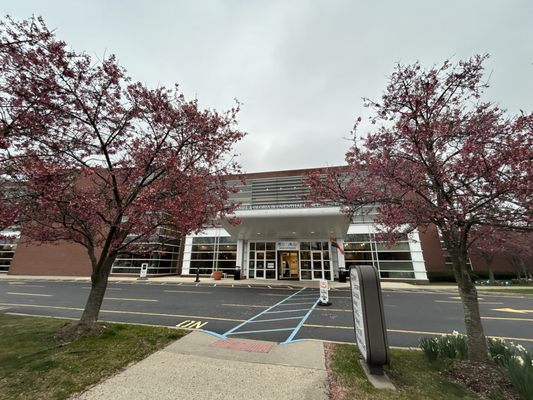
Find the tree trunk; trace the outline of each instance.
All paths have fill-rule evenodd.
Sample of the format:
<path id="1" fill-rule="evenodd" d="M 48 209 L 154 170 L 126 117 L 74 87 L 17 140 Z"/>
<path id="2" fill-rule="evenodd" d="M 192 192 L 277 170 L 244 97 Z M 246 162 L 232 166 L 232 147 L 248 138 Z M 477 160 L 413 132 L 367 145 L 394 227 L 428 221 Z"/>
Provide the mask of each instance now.
<path id="1" fill-rule="evenodd" d="M 91 277 L 91 289 L 82 315 L 79 322 L 80 325 L 84 325 L 89 327 L 95 325 L 98 319 L 99 314 L 106 290 L 109 276 L 111 268 L 116 256 L 111 257 L 107 257 L 100 263 L 100 268 L 96 268 Z"/>
<path id="2" fill-rule="evenodd" d="M 491 285 L 495 284 L 495 279 L 494 272 L 491 264 L 490 266 L 489 264 L 488 269 L 489 281 Z"/>
<path id="3" fill-rule="evenodd" d="M 495 279 L 494 272 L 492 268 L 492 264 L 494 259 L 494 257 L 492 254 L 484 252 L 482 255 L 483 258 L 487 267 L 489 281 L 491 285 L 495 285 Z"/>
<path id="4" fill-rule="evenodd" d="M 462 257 L 457 254 L 451 254 L 454 267 L 454 274 L 459 289 L 459 293 L 462 301 L 467 338 L 468 354 L 469 359 L 473 361 L 486 362 L 490 361 L 488 350 L 487 342 L 481 320 L 478 301 L 477 290 L 468 272 L 468 268 L 466 260 L 466 256 Z"/>

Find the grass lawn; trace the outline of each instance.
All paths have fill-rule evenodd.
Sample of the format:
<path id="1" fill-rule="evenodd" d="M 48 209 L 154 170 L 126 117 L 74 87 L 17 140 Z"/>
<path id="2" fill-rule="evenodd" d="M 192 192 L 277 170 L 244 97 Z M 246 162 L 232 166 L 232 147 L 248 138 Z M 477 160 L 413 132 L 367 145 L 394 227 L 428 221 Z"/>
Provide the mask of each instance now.
<path id="1" fill-rule="evenodd" d="M 439 369 L 443 368 L 443 364 L 429 362 L 421 351 L 391 349 L 391 364 L 387 372 L 397 389 L 396 391 L 384 390 L 377 390 L 368 382 L 362 369 L 357 361 L 359 356 L 356 346 L 350 345 L 337 345 L 333 353 L 331 366 L 334 379 L 347 389 L 346 399 L 362 400 L 367 399 L 377 400 L 408 399 L 431 400 L 478 399 L 476 395 L 471 394 L 462 387 L 447 380 L 439 374 Z"/>
<path id="2" fill-rule="evenodd" d="M 479 292 L 486 295 L 491 293 L 508 294 L 518 294 L 529 295 L 533 296 L 533 288 L 519 288 L 497 289 L 487 289 L 479 288 L 478 286 L 478 292 Z"/>
<path id="3" fill-rule="evenodd" d="M 88 386 L 96 383 L 108 376 L 112 375 L 130 363 L 141 360 L 151 353 L 188 333 L 174 329 L 134 325 L 104 323 L 107 328 L 101 336 L 81 339 L 64 346 L 58 346 L 58 342 L 54 339 L 54 335 L 61 326 L 65 325 L 68 321 L 55 319 L 7 315 L 0 313 L 0 399 L 65 399 Z"/>

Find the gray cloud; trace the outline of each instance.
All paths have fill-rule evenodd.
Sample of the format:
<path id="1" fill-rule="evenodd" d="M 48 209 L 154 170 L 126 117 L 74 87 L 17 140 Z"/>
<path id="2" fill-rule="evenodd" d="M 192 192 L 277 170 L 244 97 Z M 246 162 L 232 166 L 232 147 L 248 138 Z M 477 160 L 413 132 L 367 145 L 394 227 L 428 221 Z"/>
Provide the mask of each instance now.
<path id="1" fill-rule="evenodd" d="M 457 59 L 484 52 L 492 54 L 486 68 L 492 75 L 487 97 L 513 113 L 521 109 L 532 110 L 533 76 L 533 3 L 526 0 L 414 1 L 237 1 L 97 1 L 85 2 L 59 1 L 49 2 L 20 0 L 4 6 L 2 12 L 18 18 L 26 18 L 32 14 L 42 15 L 50 27 L 56 28 L 58 36 L 76 48 L 97 55 L 115 53 L 134 78 L 152 85 L 171 85 L 178 82 L 187 97 L 197 97 L 204 107 L 224 109 L 232 106 L 235 97 L 243 103 L 239 126 L 250 134 L 238 147 L 244 168 L 248 172 L 342 164 L 349 142 L 345 141 L 356 117 L 367 112 L 362 106 L 361 97 L 378 97 L 384 89 L 386 81 L 396 62 L 410 63 L 418 60 L 429 66 L 451 57 Z"/>

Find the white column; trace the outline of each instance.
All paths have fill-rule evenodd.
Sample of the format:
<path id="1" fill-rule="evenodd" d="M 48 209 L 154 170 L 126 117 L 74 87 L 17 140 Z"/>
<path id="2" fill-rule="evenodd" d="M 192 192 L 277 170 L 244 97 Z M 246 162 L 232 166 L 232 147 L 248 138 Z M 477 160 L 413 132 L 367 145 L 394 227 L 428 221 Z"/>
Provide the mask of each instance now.
<path id="1" fill-rule="evenodd" d="M 337 250 L 338 258 L 338 269 L 346 269 L 345 268 L 345 259 L 344 254 Z M 337 239 L 337 243 L 338 243 L 341 249 L 344 249 L 344 240 L 342 239 Z M 338 270 L 337 271 L 337 278 L 338 276 Z"/>
<path id="2" fill-rule="evenodd" d="M 416 280 L 428 280 L 422 251 L 420 238 L 417 229 L 409 234 L 409 246 L 411 254 L 413 264 L 413 268 Z"/>
<path id="3" fill-rule="evenodd" d="M 237 267 L 241 267 L 241 271 L 243 271 L 244 265 L 243 266 L 244 258 L 243 260 L 244 250 L 244 240 L 239 239 L 238 241 L 237 239 L 236 259 L 236 265 Z"/>
<path id="4" fill-rule="evenodd" d="M 191 260 L 191 256 L 193 237 L 191 236 L 186 236 L 183 254 L 182 273 L 182 275 L 187 275 L 191 274 L 190 267 Z"/>

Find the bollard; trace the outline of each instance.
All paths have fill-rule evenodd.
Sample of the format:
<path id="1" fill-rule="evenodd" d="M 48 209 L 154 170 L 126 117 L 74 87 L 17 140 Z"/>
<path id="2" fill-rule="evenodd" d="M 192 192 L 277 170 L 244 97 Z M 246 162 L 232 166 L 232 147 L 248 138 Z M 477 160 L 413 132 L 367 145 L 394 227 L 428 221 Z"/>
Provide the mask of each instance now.
<path id="1" fill-rule="evenodd" d="M 198 283 L 199 281 L 200 283 L 199 272 L 199 268 L 197 268 L 196 271 L 196 278 L 194 282 Z"/>

